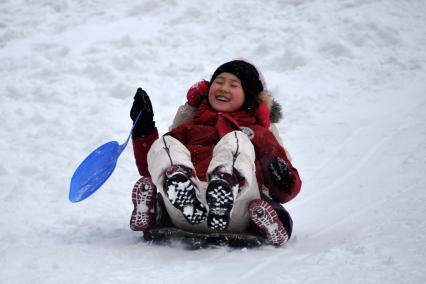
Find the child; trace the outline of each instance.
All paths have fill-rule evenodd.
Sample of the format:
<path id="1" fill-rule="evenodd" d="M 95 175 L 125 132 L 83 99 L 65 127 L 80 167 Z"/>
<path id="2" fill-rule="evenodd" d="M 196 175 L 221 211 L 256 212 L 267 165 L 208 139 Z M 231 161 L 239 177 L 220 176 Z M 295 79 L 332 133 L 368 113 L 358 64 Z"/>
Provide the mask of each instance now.
<path id="1" fill-rule="evenodd" d="M 252 64 L 241 60 L 234 60 L 218 67 L 209 82 L 203 81 L 190 89 L 187 96 L 189 105 L 197 111 L 193 118 L 186 119 L 159 139 L 153 118 L 153 111 L 148 95 L 141 89 L 137 90 L 131 112 L 133 121 L 142 112 L 139 122 L 134 126 L 133 143 L 137 166 L 142 177 L 135 185 L 132 195 L 134 207 L 131 220 L 131 229 L 145 231 L 154 225 L 154 200 L 158 189 L 171 222 L 175 226 L 189 231 L 202 232 L 226 231 L 233 232 L 247 232 L 254 223 L 264 234 L 270 242 L 277 246 L 282 244 L 291 236 L 292 222 L 290 216 L 280 204 L 289 201 L 300 192 L 301 182 L 297 171 L 291 164 L 284 149 L 270 130 L 270 108 L 264 101 L 272 101 L 264 89 L 260 74 Z"/>

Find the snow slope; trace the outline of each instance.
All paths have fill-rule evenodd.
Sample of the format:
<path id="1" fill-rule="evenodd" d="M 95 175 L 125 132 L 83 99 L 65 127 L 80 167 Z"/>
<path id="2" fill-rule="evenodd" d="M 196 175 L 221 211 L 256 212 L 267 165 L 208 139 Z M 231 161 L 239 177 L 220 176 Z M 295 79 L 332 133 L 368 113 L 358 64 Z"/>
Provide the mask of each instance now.
<path id="1" fill-rule="evenodd" d="M 243 1 L 229 0 L 207 1 L 146 0 L 142 1 L 83 0 L 3 0 L 0 4 L 0 267 L 0 283 L 323 283 L 426 283 L 426 247 L 426 50 L 426 2 L 421 0 L 380 0 L 305 1 L 299 0 Z M 214 249 L 187 251 L 179 247 L 159 247 L 140 242 L 140 234 L 129 230 L 128 223 L 132 207 L 129 193 L 138 176 L 130 147 L 125 150 L 113 175 L 97 193 L 81 203 L 73 204 L 67 200 L 70 177 L 77 166 L 92 149 L 110 140 L 124 141 L 132 123 L 127 115 L 137 86 L 143 86 L 151 96 L 160 132 L 166 131 L 178 105 L 184 102 L 186 89 L 200 78 L 209 78 L 217 65 L 237 57 L 245 57 L 256 63 L 265 75 L 270 90 L 284 106 L 285 118 L 278 126 L 304 182 L 301 195 L 286 205 L 295 220 L 294 235 L 286 247 L 276 249 L 271 247 L 249 250 Z"/>

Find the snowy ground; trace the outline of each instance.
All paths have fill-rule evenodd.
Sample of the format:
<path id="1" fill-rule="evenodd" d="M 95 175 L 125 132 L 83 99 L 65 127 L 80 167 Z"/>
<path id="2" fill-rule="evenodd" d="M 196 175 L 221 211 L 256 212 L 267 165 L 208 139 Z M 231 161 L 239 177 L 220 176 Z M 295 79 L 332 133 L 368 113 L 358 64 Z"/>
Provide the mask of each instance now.
<path id="1" fill-rule="evenodd" d="M 31 0 L 3 0 L 0 4 L 0 252 L 0 283 L 337 283 L 426 283 L 426 24 L 426 2 L 421 0 L 396 1 L 360 0 L 191 1 Z M 279 249 L 268 247 L 251 250 L 214 249 L 187 251 L 179 247 L 161 247 L 139 242 L 140 234 L 130 231 L 128 225 L 131 209 L 130 191 L 138 177 L 130 146 L 125 150 L 112 177 L 94 196 L 80 203 L 72 204 L 67 200 L 70 177 L 82 159 L 94 148 L 110 140 L 124 141 L 132 124 L 128 116 L 133 94 L 138 86 L 144 87 L 152 97 L 160 132 L 165 132 L 178 105 L 183 103 L 187 87 L 201 78 L 209 78 L 217 65 L 237 57 L 250 58 L 264 72 L 269 88 L 284 106 L 285 118 L 278 126 L 304 182 L 301 195 L 287 205 L 295 221 L 294 236 L 287 246 Z"/>

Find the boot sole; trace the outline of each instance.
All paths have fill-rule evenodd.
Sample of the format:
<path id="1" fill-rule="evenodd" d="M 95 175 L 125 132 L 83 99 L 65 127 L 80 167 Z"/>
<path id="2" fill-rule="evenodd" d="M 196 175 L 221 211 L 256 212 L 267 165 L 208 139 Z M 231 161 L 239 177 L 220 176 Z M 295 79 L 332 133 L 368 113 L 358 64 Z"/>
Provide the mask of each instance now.
<path id="1" fill-rule="evenodd" d="M 206 210 L 204 206 L 197 197 L 197 192 L 198 188 L 182 173 L 176 173 L 171 176 L 167 180 L 165 185 L 165 189 L 167 192 L 168 198 L 172 205 L 180 211 L 181 211 L 186 220 L 191 224 L 198 224 L 205 220 L 206 216 Z"/>
<path id="2" fill-rule="evenodd" d="M 252 221 L 265 233 L 266 237 L 272 244 L 276 246 L 280 246 L 288 240 L 288 236 L 287 232 L 282 224 L 273 208 L 265 201 L 261 200 L 255 200 L 250 203 L 249 208 L 249 214 Z"/>
<path id="3" fill-rule="evenodd" d="M 130 223 L 130 228 L 135 231 L 144 231 L 148 229 L 151 225 L 153 220 L 153 209 L 155 201 L 156 191 L 155 184 L 154 186 L 149 178 L 145 177 L 141 177 L 136 183 L 132 191 L 132 201 L 134 208 L 131 216 Z"/>
<path id="4" fill-rule="evenodd" d="M 209 183 L 207 190 L 206 195 L 207 204 L 209 209 L 209 213 L 207 219 L 207 224 L 210 229 L 217 230 L 225 230 L 228 228 L 230 220 L 230 215 L 233 207 L 234 201 L 233 193 L 231 188 L 227 182 L 223 180 L 214 180 Z"/>

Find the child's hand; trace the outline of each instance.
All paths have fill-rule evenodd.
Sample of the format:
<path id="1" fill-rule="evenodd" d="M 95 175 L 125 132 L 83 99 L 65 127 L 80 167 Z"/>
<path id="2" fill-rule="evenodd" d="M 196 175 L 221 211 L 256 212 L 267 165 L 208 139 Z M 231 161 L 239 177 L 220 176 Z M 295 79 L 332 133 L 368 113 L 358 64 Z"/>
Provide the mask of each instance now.
<path id="1" fill-rule="evenodd" d="M 138 121 L 133 130 L 133 137 L 139 137 L 149 135 L 154 132 L 155 128 L 155 123 L 153 120 L 153 115 L 154 117 L 152 105 L 149 97 L 147 93 L 142 89 L 138 88 L 136 93 L 134 97 L 134 101 L 130 112 L 130 116 L 133 121 L 135 121 L 140 112 L 141 115 Z"/>
<path id="2" fill-rule="evenodd" d="M 152 105 L 149 98 L 148 94 L 142 89 L 138 88 L 136 93 L 134 97 L 134 101 L 131 110 L 130 115 L 133 121 L 135 121 L 135 120 L 141 111 L 142 111 L 146 114 L 150 114 L 153 118 L 153 112 Z"/>
<path id="3" fill-rule="evenodd" d="M 281 189 L 286 192 L 291 193 L 289 192 L 293 183 L 293 177 L 289 169 L 287 162 L 283 160 L 283 159 L 279 157 L 274 157 L 269 167 L 270 174 L 272 179 L 276 185 L 280 186 Z"/>
<path id="4" fill-rule="evenodd" d="M 191 86 L 187 93 L 187 101 L 189 105 L 195 107 L 199 107 L 203 99 L 207 97 L 208 96 L 209 86 L 209 82 L 205 80 L 202 80 Z"/>

